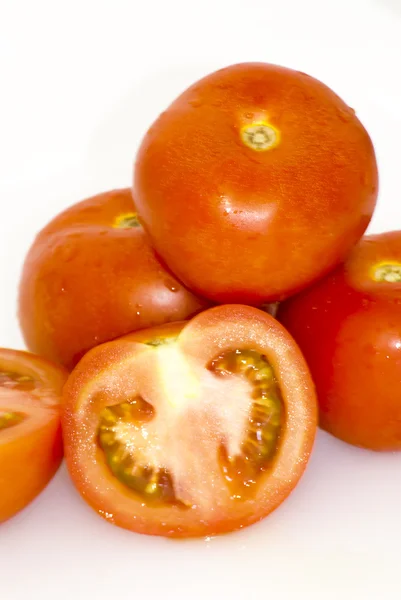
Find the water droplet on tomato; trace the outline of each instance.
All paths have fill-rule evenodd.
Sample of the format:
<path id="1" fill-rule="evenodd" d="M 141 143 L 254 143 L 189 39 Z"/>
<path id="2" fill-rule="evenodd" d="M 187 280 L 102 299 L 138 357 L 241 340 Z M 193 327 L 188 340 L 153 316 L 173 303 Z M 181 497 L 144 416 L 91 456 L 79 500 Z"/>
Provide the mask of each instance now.
<path id="1" fill-rule="evenodd" d="M 180 287 L 174 280 L 170 279 L 166 279 L 164 282 L 165 286 L 172 292 L 178 292 L 180 288 Z"/>

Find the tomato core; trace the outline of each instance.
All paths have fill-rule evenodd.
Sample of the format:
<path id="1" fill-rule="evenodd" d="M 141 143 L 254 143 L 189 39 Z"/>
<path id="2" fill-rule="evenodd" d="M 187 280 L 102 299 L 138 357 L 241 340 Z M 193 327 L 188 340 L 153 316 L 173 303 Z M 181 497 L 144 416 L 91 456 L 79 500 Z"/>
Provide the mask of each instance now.
<path id="1" fill-rule="evenodd" d="M 141 225 L 138 216 L 136 212 L 124 214 L 118 216 L 115 220 L 113 227 L 118 228 L 125 229 L 138 227 Z"/>

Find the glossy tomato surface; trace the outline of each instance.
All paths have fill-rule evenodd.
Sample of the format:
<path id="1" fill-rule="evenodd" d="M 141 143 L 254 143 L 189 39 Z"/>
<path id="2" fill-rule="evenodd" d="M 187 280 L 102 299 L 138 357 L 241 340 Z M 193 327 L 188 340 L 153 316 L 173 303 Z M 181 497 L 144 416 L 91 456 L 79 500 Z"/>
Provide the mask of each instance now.
<path id="1" fill-rule="evenodd" d="M 130 189 L 121 189 L 102 194 L 78 203 L 59 215 L 39 233 L 25 261 L 19 292 L 19 312 L 21 328 L 27 345 L 30 350 L 62 364 L 71 369 L 88 349 L 99 344 L 141 328 L 186 318 L 194 314 L 207 305 L 206 301 L 199 299 L 187 290 L 170 274 L 156 257 L 137 218 Z"/>
<path id="2" fill-rule="evenodd" d="M 301 477 L 312 449 L 316 427 L 316 401 L 314 388 L 307 366 L 297 345 L 281 325 L 268 314 L 249 306 L 229 305 L 206 310 L 189 321 L 141 331 L 93 349 L 80 362 L 69 378 L 64 395 L 65 405 L 63 421 L 67 464 L 73 481 L 85 500 L 102 516 L 114 524 L 139 533 L 172 537 L 204 536 L 227 532 L 252 524 L 269 514 L 289 495 Z"/>
<path id="3" fill-rule="evenodd" d="M 289 330 L 301 347 L 309 365 L 317 388 L 320 411 L 320 423 L 323 428 L 349 443 L 375 450 L 401 450 L 401 232 L 396 231 L 377 235 L 366 236 L 353 251 L 345 264 L 310 289 L 282 304 L 279 309 L 278 318 Z"/>
<path id="4" fill-rule="evenodd" d="M 218 302 L 240 302 L 257 306 L 263 302 L 281 300 L 302 289 L 338 264 L 364 233 L 376 204 L 378 177 L 375 156 L 370 138 L 355 114 L 337 95 L 322 83 L 303 73 L 264 63 L 237 64 L 216 72 L 197 82 L 176 99 L 149 129 L 138 152 L 134 173 L 133 189 L 139 213 L 156 249 L 179 279 L 196 292 Z"/>
<path id="5" fill-rule="evenodd" d="M 43 359 L 25 352 L 0 348 L 0 523 L 10 518 L 30 503 L 42 490 L 50 480 L 59 466 L 63 455 L 60 415 L 62 389 L 67 377 L 67 372 Z"/>

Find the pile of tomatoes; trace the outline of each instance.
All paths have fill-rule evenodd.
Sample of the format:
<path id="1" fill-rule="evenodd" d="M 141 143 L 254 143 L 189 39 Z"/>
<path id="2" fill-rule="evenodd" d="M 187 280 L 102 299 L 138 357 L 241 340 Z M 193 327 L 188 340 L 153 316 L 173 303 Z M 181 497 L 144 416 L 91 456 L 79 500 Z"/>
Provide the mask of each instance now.
<path id="1" fill-rule="evenodd" d="M 401 402 L 396 392 L 401 381 L 401 232 L 363 237 L 376 205 L 379 175 L 371 139 L 351 108 L 322 83 L 304 74 L 270 64 L 240 64 L 212 73 L 186 90 L 150 127 L 136 155 L 132 188 L 111 191 L 78 203 L 58 216 L 37 235 L 25 261 L 19 291 L 19 312 L 21 327 L 29 352 L 0 350 L 0 523 L 22 509 L 47 485 L 64 456 L 73 482 L 85 500 L 106 520 L 136 532 L 177 537 L 212 535 L 241 528 L 264 518 L 291 493 L 305 470 L 313 445 L 317 424 L 344 441 L 373 450 L 401 451 Z"/>

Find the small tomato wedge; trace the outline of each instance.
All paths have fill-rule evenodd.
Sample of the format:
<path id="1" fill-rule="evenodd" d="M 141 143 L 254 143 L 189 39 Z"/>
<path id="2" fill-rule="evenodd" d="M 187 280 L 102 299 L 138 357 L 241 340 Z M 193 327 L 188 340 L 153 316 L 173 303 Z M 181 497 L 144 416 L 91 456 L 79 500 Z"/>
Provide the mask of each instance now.
<path id="1" fill-rule="evenodd" d="M 46 360 L 26 352 L 4 349 L 0 350 L 0 523 L 10 518 L 30 503 L 43 489 L 54 475 L 60 464 L 63 454 L 60 415 L 62 389 L 68 375 L 64 369 L 50 363 Z"/>
<path id="2" fill-rule="evenodd" d="M 282 304 L 279 309 L 278 317 L 298 342 L 309 364 L 317 389 L 319 403 L 321 427 L 337 437 L 351 444 L 378 451 L 401 451 L 401 230 L 377 235 L 365 236 L 353 250 L 345 263 L 309 289 Z"/>
<path id="3" fill-rule="evenodd" d="M 204 536 L 227 532 L 252 524 L 270 513 L 289 495 L 301 477 L 311 452 L 316 428 L 316 402 L 314 388 L 308 368 L 298 347 L 288 333 L 273 317 L 255 308 L 239 305 L 227 305 L 209 309 L 188 321 L 141 331 L 93 349 L 83 358 L 70 377 L 65 389 L 65 407 L 63 421 L 67 464 L 76 487 L 88 503 L 102 516 L 117 525 L 139 533 L 176 537 Z"/>
<path id="4" fill-rule="evenodd" d="M 162 264 L 153 251 L 138 219 L 130 189 L 121 189 L 103 193 L 78 203 L 57 216 L 39 233 L 26 258 L 21 278 L 19 293 L 19 315 L 21 328 L 27 347 L 34 352 L 72 369 L 86 352 L 93 347 L 139 329 L 188 318 L 211 304 L 198 298 L 183 286 Z"/>

